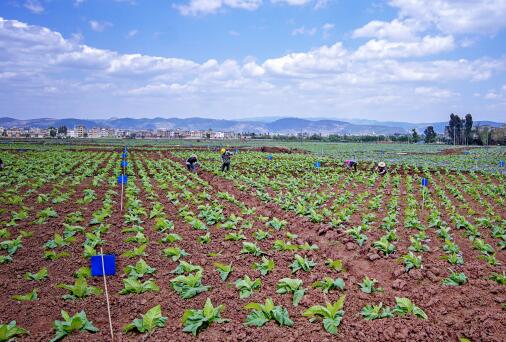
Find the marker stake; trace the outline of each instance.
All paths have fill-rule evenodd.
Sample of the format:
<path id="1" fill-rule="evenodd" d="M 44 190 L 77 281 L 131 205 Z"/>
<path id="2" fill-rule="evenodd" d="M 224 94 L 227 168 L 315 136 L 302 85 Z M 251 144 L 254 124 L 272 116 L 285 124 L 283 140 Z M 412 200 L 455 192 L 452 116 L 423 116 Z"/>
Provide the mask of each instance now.
<path id="1" fill-rule="evenodd" d="M 108 313 L 109 325 L 110 329 L 111 341 L 114 341 L 114 336 L 112 324 L 111 314 L 109 298 L 106 278 L 105 265 L 104 256 L 102 246 L 100 249 L 102 264 L 102 269 L 104 284 L 106 299 Z"/>

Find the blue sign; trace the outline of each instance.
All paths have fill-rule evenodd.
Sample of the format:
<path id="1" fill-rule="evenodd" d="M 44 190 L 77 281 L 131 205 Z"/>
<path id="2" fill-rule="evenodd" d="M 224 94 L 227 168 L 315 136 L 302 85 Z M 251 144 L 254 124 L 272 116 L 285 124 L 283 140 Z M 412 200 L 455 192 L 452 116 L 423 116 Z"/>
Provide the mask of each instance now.
<path id="1" fill-rule="evenodd" d="M 318 161 L 314 163 L 314 165 L 316 168 L 320 168 L 321 164 L 320 165 L 320 161 Z"/>
<path id="2" fill-rule="evenodd" d="M 127 153 L 123 153 L 122 156 L 123 159 L 126 159 L 127 157 Z"/>
<path id="3" fill-rule="evenodd" d="M 99 255 L 91 257 L 91 276 L 103 276 L 105 271 L 105 276 L 111 275 L 115 275 L 116 268 L 115 265 L 115 255 Z M 105 265 L 102 266 L 102 257 Z"/>
<path id="4" fill-rule="evenodd" d="M 505 161 L 500 161 L 500 165 L 499 163 L 500 167 L 505 167 Z"/>
<path id="5" fill-rule="evenodd" d="M 118 177 L 118 184 L 126 184 L 128 180 L 128 176 L 126 175 L 121 175 L 119 176 Z"/>
<path id="6" fill-rule="evenodd" d="M 273 158 L 273 156 L 272 155 L 268 155 L 268 160 L 272 160 Z"/>
<path id="7" fill-rule="evenodd" d="M 124 160 L 121 162 L 121 166 L 123 167 L 127 167 L 128 166 L 128 162 Z"/>
<path id="8" fill-rule="evenodd" d="M 464 151 L 464 155 L 468 155 L 471 153 L 468 151 Z"/>
<path id="9" fill-rule="evenodd" d="M 428 185 L 428 179 L 426 178 L 422 178 L 421 183 L 422 186 L 427 187 Z"/>

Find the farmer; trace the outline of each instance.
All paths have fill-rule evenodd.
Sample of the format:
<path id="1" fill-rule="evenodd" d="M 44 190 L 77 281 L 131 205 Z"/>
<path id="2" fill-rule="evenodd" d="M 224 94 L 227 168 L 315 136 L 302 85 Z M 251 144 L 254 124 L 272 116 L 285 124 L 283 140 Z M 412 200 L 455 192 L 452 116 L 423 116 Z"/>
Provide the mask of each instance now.
<path id="1" fill-rule="evenodd" d="M 225 168 L 228 172 L 230 169 L 231 157 L 233 154 L 233 153 L 227 150 L 223 149 L 221 149 L 222 155 L 221 153 L 222 163 L 221 172 L 225 171 Z"/>
<path id="2" fill-rule="evenodd" d="M 196 165 L 198 165 L 197 155 L 193 154 L 186 160 L 186 164 L 187 168 L 190 172 L 196 172 Z"/>
<path id="3" fill-rule="evenodd" d="M 353 167 L 354 171 L 357 171 L 357 162 L 354 160 L 346 160 L 345 163 L 345 167 L 346 165 L 347 169 L 351 170 Z"/>
<path id="4" fill-rule="evenodd" d="M 385 162 L 379 162 L 376 167 L 375 170 L 380 175 L 385 175 L 387 171 L 386 164 Z"/>
<path id="5" fill-rule="evenodd" d="M 4 166 L 2 159 L 0 157 L 0 171 L 3 170 Z"/>

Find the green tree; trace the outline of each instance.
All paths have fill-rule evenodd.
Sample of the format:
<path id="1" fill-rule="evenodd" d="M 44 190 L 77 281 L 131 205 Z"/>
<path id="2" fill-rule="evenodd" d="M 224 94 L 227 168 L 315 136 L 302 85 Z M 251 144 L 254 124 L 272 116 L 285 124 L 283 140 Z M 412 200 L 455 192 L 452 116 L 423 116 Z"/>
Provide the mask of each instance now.
<path id="1" fill-rule="evenodd" d="M 50 137 L 54 138 L 55 136 L 56 138 L 57 133 L 57 129 L 53 127 L 50 127 L 48 128 Z"/>
<path id="2" fill-rule="evenodd" d="M 66 137 L 67 133 L 67 128 L 64 124 L 62 127 L 61 125 L 58 129 L 57 133 L 60 134 L 65 135 Z"/>
<path id="3" fill-rule="evenodd" d="M 471 139 L 472 141 L 471 133 L 473 125 L 473 119 L 471 114 L 470 113 L 465 116 L 465 125 L 464 123 L 465 131 L 465 136 L 466 144 L 468 144 Z"/>
<path id="4" fill-rule="evenodd" d="M 412 130 L 412 140 L 415 144 L 416 143 L 420 140 L 420 137 L 418 133 L 414 127 Z"/>
<path id="5" fill-rule="evenodd" d="M 436 140 L 437 135 L 435 131 L 433 126 L 428 126 L 424 131 L 425 139 L 425 143 L 434 143 Z"/>

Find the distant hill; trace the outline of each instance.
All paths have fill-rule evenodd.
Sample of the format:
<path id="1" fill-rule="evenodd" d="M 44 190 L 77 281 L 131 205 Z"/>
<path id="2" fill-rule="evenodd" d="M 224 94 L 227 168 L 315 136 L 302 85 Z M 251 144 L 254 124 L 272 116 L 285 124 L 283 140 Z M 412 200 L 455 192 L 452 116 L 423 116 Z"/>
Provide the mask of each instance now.
<path id="1" fill-rule="evenodd" d="M 204 130 L 211 129 L 218 131 L 295 134 L 300 132 L 330 134 L 385 134 L 406 133 L 415 127 L 420 133 L 429 125 L 433 125 L 436 131 L 442 133 L 447 124 L 446 122 L 426 123 L 386 122 L 356 119 L 346 120 L 336 120 L 326 119 L 314 120 L 289 117 L 275 119 L 271 121 L 258 119 L 242 120 L 224 120 L 193 117 L 195 118 L 164 118 L 160 117 L 150 118 L 113 118 L 102 120 L 92 120 L 69 118 L 62 119 L 46 118 L 22 120 L 6 117 L 0 117 L 0 127 L 10 128 L 14 127 L 27 128 L 32 127 L 41 128 L 65 126 L 72 128 L 77 125 L 83 125 L 88 128 L 97 127 L 102 127 L 122 129 L 159 129 Z M 474 125 L 488 125 L 499 127 L 503 125 L 502 123 L 487 121 L 477 121 Z"/>

